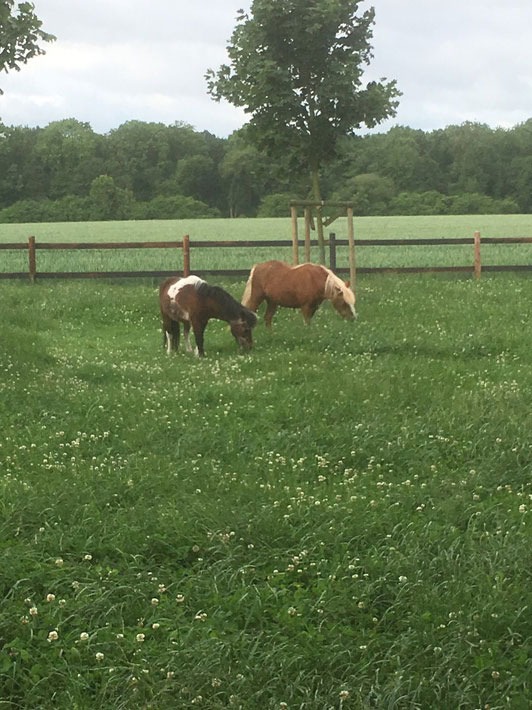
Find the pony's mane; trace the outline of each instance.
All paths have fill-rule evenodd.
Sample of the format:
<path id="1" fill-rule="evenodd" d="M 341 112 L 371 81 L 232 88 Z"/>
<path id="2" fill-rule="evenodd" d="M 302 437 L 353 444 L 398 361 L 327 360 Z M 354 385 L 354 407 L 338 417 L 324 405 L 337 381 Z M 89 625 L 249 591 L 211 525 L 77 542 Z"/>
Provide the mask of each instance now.
<path id="1" fill-rule="evenodd" d="M 345 302 L 351 305 L 355 305 L 355 296 L 352 290 L 337 276 L 329 269 L 322 267 L 328 274 L 324 289 L 324 294 L 326 298 L 330 298 L 334 296 L 335 290 L 336 288 L 340 288 Z"/>
<path id="2" fill-rule="evenodd" d="M 217 301 L 224 310 L 230 320 L 238 320 L 243 317 L 251 326 L 256 323 L 257 317 L 255 313 L 244 306 L 235 299 L 226 291 L 219 286 L 211 285 L 204 281 L 199 281 L 194 285 L 200 295 L 208 298 L 212 298 Z"/>
<path id="3" fill-rule="evenodd" d="M 324 288 L 324 295 L 327 299 L 332 298 L 335 294 L 335 289 L 339 288 L 342 292 L 345 302 L 351 305 L 355 305 L 355 296 L 353 291 L 337 276 L 329 269 L 323 265 L 319 264 L 313 266 L 317 266 L 323 270 L 327 275 L 327 277 Z M 295 270 L 307 265 L 308 264 L 304 263 L 290 267 Z"/>

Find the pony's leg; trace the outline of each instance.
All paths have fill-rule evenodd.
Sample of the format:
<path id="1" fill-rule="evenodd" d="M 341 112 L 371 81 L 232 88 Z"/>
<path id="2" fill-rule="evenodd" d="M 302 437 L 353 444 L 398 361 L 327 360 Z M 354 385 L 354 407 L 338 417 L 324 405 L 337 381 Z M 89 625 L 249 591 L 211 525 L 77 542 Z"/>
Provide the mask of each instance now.
<path id="1" fill-rule="evenodd" d="M 271 328 L 272 322 L 273 317 L 277 309 L 277 305 L 268 299 L 267 306 L 264 317 L 265 321 L 265 325 L 269 328 Z"/>
<path id="2" fill-rule="evenodd" d="M 173 320 L 172 324 L 171 339 L 171 349 L 177 351 L 179 347 L 180 331 L 180 327 L 179 322 Z"/>
<path id="3" fill-rule="evenodd" d="M 163 336 L 163 347 L 169 355 L 173 350 L 177 350 L 179 343 L 179 324 L 168 318 L 163 318 L 162 330 Z"/>
<path id="4" fill-rule="evenodd" d="M 185 342 L 185 346 L 187 351 L 190 352 L 192 351 L 192 347 L 190 341 L 190 333 L 191 325 L 189 321 L 185 321 L 183 325 L 184 336 Z"/>
<path id="5" fill-rule="evenodd" d="M 306 325 L 309 325 L 312 318 L 319 306 L 319 304 L 308 304 L 300 308 Z"/>
<path id="6" fill-rule="evenodd" d="M 201 321 L 197 320 L 192 320 L 192 327 L 196 343 L 196 355 L 199 357 L 205 357 L 204 344 L 204 333 L 206 325 L 206 322 Z"/>

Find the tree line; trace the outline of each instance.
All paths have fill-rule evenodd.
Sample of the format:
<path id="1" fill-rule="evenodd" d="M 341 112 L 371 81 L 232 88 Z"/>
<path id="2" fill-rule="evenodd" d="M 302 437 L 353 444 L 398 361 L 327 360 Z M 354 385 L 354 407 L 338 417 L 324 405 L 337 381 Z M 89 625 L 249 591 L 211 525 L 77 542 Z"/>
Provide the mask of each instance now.
<path id="1" fill-rule="evenodd" d="M 130 121 L 103 135 L 94 132 L 89 124 L 67 118 L 38 128 L 0 126 L 0 222 L 21 222 L 259 216 L 288 216 L 290 200 L 308 198 L 309 175 L 281 158 L 275 161 L 247 140 L 245 128 L 223 139 L 178 122 L 171 125 Z M 509 129 L 493 129 L 484 124 L 466 123 L 429 132 L 398 126 L 386 132 L 345 137 L 339 142 L 336 157 L 323 168 L 320 176 L 323 200 L 352 201 L 356 215 L 493 213 L 532 212 L 532 119 Z"/>

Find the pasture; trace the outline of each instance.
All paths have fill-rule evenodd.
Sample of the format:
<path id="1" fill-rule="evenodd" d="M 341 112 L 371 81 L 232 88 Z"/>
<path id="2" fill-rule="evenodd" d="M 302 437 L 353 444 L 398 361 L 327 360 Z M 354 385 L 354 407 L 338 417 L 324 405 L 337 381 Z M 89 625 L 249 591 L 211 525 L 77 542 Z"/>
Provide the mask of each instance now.
<path id="1" fill-rule="evenodd" d="M 251 355 L 239 355 L 225 323 L 210 322 L 205 337 L 207 357 L 203 362 L 183 352 L 168 357 L 162 349 L 156 287 L 152 283 L 5 282 L 0 285 L 1 566 L 0 637 L 0 706 L 7 708 L 268 708 L 343 709 L 528 708 L 532 691 L 531 467 L 532 461 L 532 279 L 502 274 L 480 280 L 432 277 L 360 277 L 356 323 L 345 323 L 324 303 L 307 328 L 298 312 L 280 309 L 271 334 L 259 322 Z M 227 281 L 221 284 L 239 299 L 245 283 Z"/>
<path id="2" fill-rule="evenodd" d="M 291 240 L 291 223 L 289 218 L 235 219 L 175 220 L 42 224 L 0 224 L 0 243 L 13 242 L 27 243 L 29 235 L 35 235 L 37 242 L 72 242 L 181 241 L 186 233 L 192 241 Z M 355 239 L 470 238 L 477 229 L 483 237 L 526 237 L 532 235 L 532 215 L 469 215 L 437 217 L 361 217 L 355 219 Z M 41 271 L 121 271 L 182 269 L 182 249 L 102 250 L 84 251 L 55 251 L 37 250 L 37 268 Z M 444 266 L 473 266 L 473 244 L 464 246 L 358 247 L 357 252 L 357 267 Z M 277 258 L 292 262 L 292 247 L 235 248 L 225 249 L 191 248 L 191 270 L 244 268 L 254 262 Z M 487 245 L 482 248 L 482 264 L 532 264 L 532 244 L 516 245 Z M 28 255 L 25 251 L 0 251 L 0 271 L 27 272 Z M 339 218 L 326 229 L 326 237 L 333 231 L 339 239 L 347 239 L 346 218 Z M 346 266 L 348 262 L 347 247 L 338 247 L 338 266 Z M 299 219 L 299 238 L 304 239 L 303 219 Z M 303 248 L 299 257 L 303 261 Z M 312 258 L 317 259 L 317 249 Z"/>

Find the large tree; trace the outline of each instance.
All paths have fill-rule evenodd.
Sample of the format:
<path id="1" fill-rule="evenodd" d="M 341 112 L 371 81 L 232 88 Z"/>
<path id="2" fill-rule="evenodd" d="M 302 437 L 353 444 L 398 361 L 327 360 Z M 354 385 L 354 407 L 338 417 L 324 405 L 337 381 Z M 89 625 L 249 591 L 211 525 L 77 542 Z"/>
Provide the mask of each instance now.
<path id="1" fill-rule="evenodd" d="M 339 140 L 362 126 L 373 127 L 386 118 L 395 115 L 399 92 L 394 81 L 379 80 L 363 84 L 363 74 L 372 57 L 371 39 L 374 16 L 374 8 L 358 13 L 360 3 L 356 0 L 253 0 L 249 14 L 241 11 L 228 48 L 230 63 L 222 65 L 217 71 L 209 70 L 206 75 L 209 93 L 216 100 L 225 99 L 251 116 L 246 129 L 255 144 L 273 158 L 290 156 L 293 169 L 306 169 L 311 176 L 312 196 L 318 203 L 322 200 L 319 177 L 321 166 L 334 159 Z"/>
<path id="2" fill-rule="evenodd" d="M 41 29 L 42 23 L 34 13 L 34 5 L 30 2 L 22 2 L 15 5 L 14 0 L 0 0 L 0 71 L 19 70 L 30 58 L 45 53 L 39 43 L 55 41 L 55 37 Z M 0 87 L 0 94 L 3 93 Z"/>

